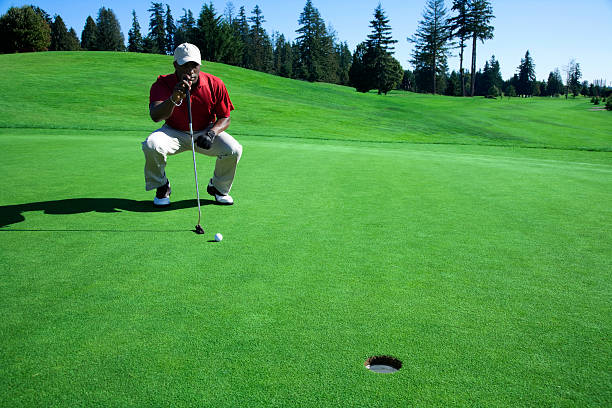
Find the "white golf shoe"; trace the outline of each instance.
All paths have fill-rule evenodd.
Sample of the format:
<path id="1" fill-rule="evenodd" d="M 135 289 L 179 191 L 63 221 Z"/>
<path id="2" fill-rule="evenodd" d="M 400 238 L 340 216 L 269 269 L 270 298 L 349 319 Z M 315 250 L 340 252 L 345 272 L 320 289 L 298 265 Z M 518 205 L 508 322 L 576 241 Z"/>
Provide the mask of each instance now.
<path id="1" fill-rule="evenodd" d="M 211 179 L 208 184 L 207 189 L 208 194 L 214 197 L 215 197 L 215 201 L 219 204 L 224 205 L 233 205 L 234 203 L 233 198 L 229 195 L 224 195 L 219 192 L 213 185 L 212 183 L 212 179 Z"/>
<path id="2" fill-rule="evenodd" d="M 171 190 L 169 182 L 169 180 L 166 184 L 158 188 L 157 187 L 156 195 L 154 199 L 154 204 L 155 206 L 159 206 L 161 207 L 170 205 L 170 200 Z"/>

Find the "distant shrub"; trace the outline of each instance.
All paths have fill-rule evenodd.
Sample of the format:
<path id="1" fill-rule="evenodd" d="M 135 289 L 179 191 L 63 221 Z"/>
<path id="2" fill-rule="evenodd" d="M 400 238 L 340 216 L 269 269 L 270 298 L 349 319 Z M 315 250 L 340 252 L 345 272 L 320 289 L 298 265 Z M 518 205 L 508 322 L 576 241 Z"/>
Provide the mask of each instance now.
<path id="1" fill-rule="evenodd" d="M 593 105 L 599 105 L 600 103 L 600 102 L 599 98 L 595 97 L 595 99 L 593 103 L 595 104 Z"/>
<path id="2" fill-rule="evenodd" d="M 591 103 L 595 103 L 595 97 L 593 96 L 590 101 Z"/>
<path id="3" fill-rule="evenodd" d="M 498 87 L 494 85 L 492 85 L 488 90 L 486 97 L 489 98 L 495 98 L 499 96 L 500 95 L 500 91 Z"/>
<path id="4" fill-rule="evenodd" d="M 611 111 L 612 111 L 612 98 L 608 96 L 607 101 L 605 106 L 606 110 Z"/>
<path id="5" fill-rule="evenodd" d="M 508 88 L 508 93 L 507 93 L 509 97 L 515 97 L 517 96 L 516 92 L 516 88 L 512 85 L 511 84 Z"/>

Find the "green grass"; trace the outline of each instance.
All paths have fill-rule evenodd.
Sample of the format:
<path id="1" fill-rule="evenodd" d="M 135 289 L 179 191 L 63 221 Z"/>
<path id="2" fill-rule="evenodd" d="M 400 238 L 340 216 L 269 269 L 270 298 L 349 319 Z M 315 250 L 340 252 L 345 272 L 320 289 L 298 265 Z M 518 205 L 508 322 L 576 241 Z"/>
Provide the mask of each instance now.
<path id="1" fill-rule="evenodd" d="M 0 56 L 4 77 L 0 84 L 0 144 L 5 182 L 0 192 L 0 362 L 0 406 L 278 406 L 382 406 L 608 406 L 612 403 L 611 290 L 612 115 L 592 111 L 587 100 L 448 98 L 397 92 L 385 97 L 336 86 L 292 81 L 215 63 L 203 67 L 224 79 L 236 108 L 230 130 L 245 147 L 234 188 L 235 207 L 219 207 L 203 199 L 204 237 L 189 232 L 197 220 L 191 154 L 169 158 L 168 174 L 173 184 L 173 209 L 156 211 L 144 186 L 140 142 L 157 126 L 147 118 L 148 88 L 158 74 L 169 72 L 172 57 L 106 53 L 43 53 Z M 391 376 L 369 373 L 363 366 L 366 357 L 386 353 L 403 360 L 404 368 Z M 213 161 L 197 157 L 201 181 L 212 171 Z M 216 231 L 225 235 L 222 243 L 208 242 Z"/>

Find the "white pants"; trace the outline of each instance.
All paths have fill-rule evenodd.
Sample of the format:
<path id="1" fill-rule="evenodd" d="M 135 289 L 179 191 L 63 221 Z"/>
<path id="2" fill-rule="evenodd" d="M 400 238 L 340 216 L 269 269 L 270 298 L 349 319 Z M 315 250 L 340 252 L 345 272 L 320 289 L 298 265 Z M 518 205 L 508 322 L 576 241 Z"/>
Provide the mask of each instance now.
<path id="1" fill-rule="evenodd" d="M 145 179 L 147 191 L 155 189 L 166 184 L 167 180 L 165 169 L 167 161 L 167 156 L 176 154 L 186 151 L 191 151 L 191 137 L 189 132 L 180 131 L 165 125 L 150 134 L 142 144 L 142 149 L 145 156 Z M 209 150 L 205 150 L 195 145 L 196 152 L 209 156 L 217 157 L 212 183 L 221 194 L 229 194 L 234 180 L 237 164 L 241 157 L 242 147 L 230 134 L 223 132 L 218 134 Z M 194 140 L 207 131 L 206 130 L 194 132 Z"/>

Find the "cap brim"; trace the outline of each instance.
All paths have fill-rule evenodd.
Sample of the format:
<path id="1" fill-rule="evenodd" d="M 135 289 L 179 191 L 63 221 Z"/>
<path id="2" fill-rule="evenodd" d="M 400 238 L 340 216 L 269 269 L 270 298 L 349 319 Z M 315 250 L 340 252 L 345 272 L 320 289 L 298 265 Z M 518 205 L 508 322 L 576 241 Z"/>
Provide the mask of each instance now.
<path id="1" fill-rule="evenodd" d="M 175 60 L 179 65 L 183 65 L 189 62 L 195 62 L 199 65 L 201 65 L 201 60 L 200 60 L 193 58 L 187 57 L 185 58 L 179 59 L 175 59 Z"/>

